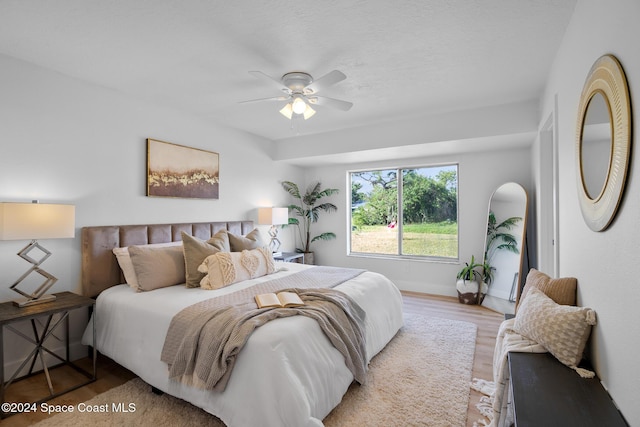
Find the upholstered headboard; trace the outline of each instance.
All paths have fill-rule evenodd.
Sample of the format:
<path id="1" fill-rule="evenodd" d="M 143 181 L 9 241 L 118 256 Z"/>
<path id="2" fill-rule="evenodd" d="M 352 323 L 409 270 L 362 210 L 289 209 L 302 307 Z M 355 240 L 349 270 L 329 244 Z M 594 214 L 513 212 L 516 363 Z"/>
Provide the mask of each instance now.
<path id="1" fill-rule="evenodd" d="M 232 221 L 226 222 L 191 223 L 96 226 L 82 228 L 82 292 L 85 296 L 94 297 L 104 290 L 112 286 L 123 283 L 120 267 L 112 250 L 117 247 L 181 241 L 181 231 L 206 241 L 220 229 L 227 229 L 230 233 L 245 235 L 253 229 L 253 221 Z"/>

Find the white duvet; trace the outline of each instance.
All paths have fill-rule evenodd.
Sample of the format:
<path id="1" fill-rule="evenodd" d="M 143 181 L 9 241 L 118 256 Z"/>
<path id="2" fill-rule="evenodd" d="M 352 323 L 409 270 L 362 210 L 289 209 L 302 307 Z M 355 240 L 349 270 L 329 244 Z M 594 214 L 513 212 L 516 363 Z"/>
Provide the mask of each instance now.
<path id="1" fill-rule="evenodd" d="M 94 318 L 96 325 L 96 346 L 99 351 L 135 373 L 147 383 L 165 392 L 188 401 L 219 417 L 227 426 L 289 426 L 293 427 L 322 426 L 322 420 L 340 401 L 354 377 L 345 365 L 343 356 L 330 343 L 314 320 L 301 316 L 276 319 L 257 329 L 239 354 L 228 384 L 224 392 L 201 390 L 170 380 L 167 375 L 167 365 L 159 360 L 164 339 L 173 315 L 189 305 L 211 297 L 299 271 L 309 266 L 292 263 L 276 263 L 283 270 L 271 275 L 239 283 L 219 290 L 187 289 L 183 286 L 176 286 L 138 293 L 126 285 L 114 286 L 101 293 L 97 300 Z M 400 293 L 394 284 L 378 273 L 366 272 L 336 287 L 354 299 L 366 312 L 366 344 L 368 361 L 380 351 L 402 326 L 402 302 Z M 91 343 L 92 328 L 88 327 L 83 338 L 85 344 Z"/>

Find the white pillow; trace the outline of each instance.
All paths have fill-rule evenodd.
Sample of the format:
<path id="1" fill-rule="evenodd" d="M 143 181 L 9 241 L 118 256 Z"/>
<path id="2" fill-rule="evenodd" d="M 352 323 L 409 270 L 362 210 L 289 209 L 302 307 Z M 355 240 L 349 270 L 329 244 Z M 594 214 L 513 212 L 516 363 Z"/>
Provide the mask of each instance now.
<path id="1" fill-rule="evenodd" d="M 130 285 L 130 286 L 138 291 L 139 285 L 135 270 L 129 254 L 129 247 L 115 247 L 112 251 L 116 257 L 121 270 L 122 270 L 126 283 Z M 173 242 L 143 245 L 137 245 L 140 246 L 149 247 L 153 248 L 177 246 L 183 245 L 181 241 L 177 241 Z"/>

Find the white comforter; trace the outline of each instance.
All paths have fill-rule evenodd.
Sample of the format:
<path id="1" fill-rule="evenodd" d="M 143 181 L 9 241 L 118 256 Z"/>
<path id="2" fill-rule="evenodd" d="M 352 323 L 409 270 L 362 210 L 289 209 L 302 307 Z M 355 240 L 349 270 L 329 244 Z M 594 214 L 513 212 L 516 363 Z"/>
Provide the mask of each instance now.
<path id="1" fill-rule="evenodd" d="M 159 360 L 166 333 L 173 315 L 185 307 L 216 295 L 292 273 L 309 267 L 293 263 L 276 263 L 284 270 L 271 275 L 236 284 L 219 290 L 186 289 L 181 285 L 138 294 L 126 285 L 115 286 L 103 292 L 97 299 L 95 315 L 98 351 L 140 376 L 144 381 L 165 392 L 188 401 L 219 417 L 228 426 L 289 426 L 293 427 L 322 426 L 322 420 L 340 401 L 353 379 L 351 372 L 345 365 L 343 356 L 333 347 L 314 320 L 303 316 L 296 316 L 274 320 L 256 330 L 240 353 L 225 392 L 199 390 L 168 379 L 166 364 Z M 402 326 L 402 302 L 400 293 L 393 283 L 379 273 L 366 272 L 336 287 L 353 298 L 366 312 L 367 357 L 368 361 L 383 348 Z M 92 328 L 88 327 L 83 338 L 83 343 L 90 343 Z"/>

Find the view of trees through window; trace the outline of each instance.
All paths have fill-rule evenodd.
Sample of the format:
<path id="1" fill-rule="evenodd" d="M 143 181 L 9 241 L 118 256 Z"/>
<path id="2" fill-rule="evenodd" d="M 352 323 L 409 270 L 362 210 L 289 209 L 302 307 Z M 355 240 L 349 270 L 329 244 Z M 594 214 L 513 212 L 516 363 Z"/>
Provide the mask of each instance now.
<path id="1" fill-rule="evenodd" d="M 397 169 L 388 169 L 354 172 L 350 172 L 351 190 L 351 253 L 416 256 L 458 258 L 457 191 L 458 165 L 441 166 Z"/>

